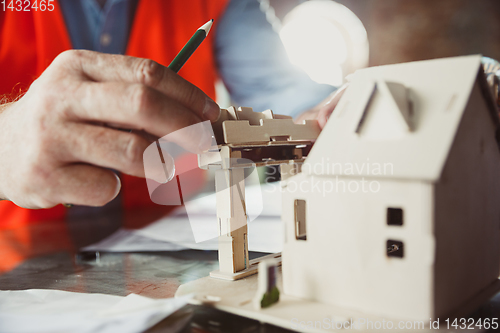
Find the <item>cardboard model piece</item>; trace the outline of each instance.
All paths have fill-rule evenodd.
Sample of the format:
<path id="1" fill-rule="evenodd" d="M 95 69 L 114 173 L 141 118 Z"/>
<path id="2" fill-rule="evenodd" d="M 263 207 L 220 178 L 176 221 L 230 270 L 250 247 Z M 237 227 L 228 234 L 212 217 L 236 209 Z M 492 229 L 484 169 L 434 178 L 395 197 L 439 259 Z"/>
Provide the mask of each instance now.
<path id="1" fill-rule="evenodd" d="M 306 121 L 302 124 L 295 124 L 291 117 L 280 116 L 277 120 L 270 109 L 263 112 L 254 112 L 251 108 L 241 107 L 237 109 L 231 107 L 222 110 L 219 120 L 213 124 L 214 134 L 218 145 L 217 152 L 211 151 L 199 155 L 199 167 L 209 169 L 217 169 L 215 174 L 217 210 L 219 237 L 219 270 L 210 273 L 212 277 L 231 280 L 239 279 L 257 272 L 258 262 L 248 260 L 247 220 L 245 198 L 245 182 L 244 169 L 256 166 L 288 164 L 293 166 L 293 162 L 303 162 L 311 148 L 320 131 L 317 121 Z M 279 254 L 270 257 L 275 259 L 282 258 Z"/>
<path id="2" fill-rule="evenodd" d="M 498 280 L 500 264 L 500 174 L 499 121 L 496 106 L 484 76 L 479 55 L 369 68 L 355 73 L 348 88 L 303 165 L 301 173 L 283 181 L 283 220 L 286 232 L 282 260 L 284 294 L 384 317 L 426 320 L 451 314 Z"/>

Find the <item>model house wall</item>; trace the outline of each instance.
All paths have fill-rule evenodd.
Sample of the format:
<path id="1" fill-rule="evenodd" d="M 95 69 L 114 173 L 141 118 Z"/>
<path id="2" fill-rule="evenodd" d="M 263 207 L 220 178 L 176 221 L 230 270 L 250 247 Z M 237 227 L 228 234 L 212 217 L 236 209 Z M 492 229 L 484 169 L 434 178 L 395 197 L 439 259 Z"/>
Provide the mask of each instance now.
<path id="1" fill-rule="evenodd" d="M 285 226 L 285 242 L 283 252 L 283 285 L 285 294 L 392 318 L 427 320 L 449 314 L 498 278 L 500 261 L 500 155 L 497 139 L 498 117 L 480 70 L 480 55 L 370 68 L 358 71 L 303 165 L 301 173 L 283 181 L 283 219 Z"/>
<path id="2" fill-rule="evenodd" d="M 500 161 L 498 144 L 495 140 L 496 127 L 489 114 L 485 111 L 487 106 L 478 82 L 474 87 L 440 180 L 436 183 L 434 191 L 435 199 L 435 223 L 434 230 L 436 242 L 435 277 L 435 312 L 439 315 L 447 315 L 447 309 L 458 306 L 474 296 L 478 290 L 484 288 L 499 276 L 500 230 Z"/>
<path id="3" fill-rule="evenodd" d="M 283 260 L 283 282 L 285 294 L 340 306 L 380 315 L 392 314 L 398 317 L 409 318 L 416 316 L 419 318 L 431 316 L 433 287 L 432 282 L 433 257 L 435 244 L 432 235 L 432 185 L 422 182 L 381 180 L 381 191 L 377 193 L 329 193 L 324 196 L 320 193 L 297 194 L 287 189 L 303 182 L 318 181 L 317 177 L 301 174 L 290 179 L 284 193 L 283 208 L 283 218 L 286 224 L 286 237 L 282 254 Z M 294 204 L 295 200 L 304 200 L 306 208 L 306 240 L 296 239 L 295 229 Z M 404 212 L 404 224 L 400 226 L 388 226 L 386 216 L 388 208 L 401 208 Z M 404 242 L 404 258 L 388 258 L 387 253 L 387 240 Z M 357 179 L 349 177 L 339 177 L 337 181 L 348 183 Z"/>

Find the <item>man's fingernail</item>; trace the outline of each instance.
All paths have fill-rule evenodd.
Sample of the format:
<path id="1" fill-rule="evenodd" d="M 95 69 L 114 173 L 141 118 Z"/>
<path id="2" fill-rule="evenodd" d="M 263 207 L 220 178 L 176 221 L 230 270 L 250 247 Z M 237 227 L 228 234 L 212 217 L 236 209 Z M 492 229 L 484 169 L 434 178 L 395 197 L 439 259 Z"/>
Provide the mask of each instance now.
<path id="1" fill-rule="evenodd" d="M 217 121 L 221 113 L 220 108 L 214 101 L 208 98 L 207 99 L 204 111 L 203 110 L 203 115 L 206 119 L 211 121 L 213 122 Z"/>

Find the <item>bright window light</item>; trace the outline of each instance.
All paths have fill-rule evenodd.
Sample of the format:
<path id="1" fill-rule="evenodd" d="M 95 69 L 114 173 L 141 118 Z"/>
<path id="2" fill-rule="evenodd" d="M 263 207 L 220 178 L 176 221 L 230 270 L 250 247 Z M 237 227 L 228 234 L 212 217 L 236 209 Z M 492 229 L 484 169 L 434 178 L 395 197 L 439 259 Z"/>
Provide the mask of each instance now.
<path id="1" fill-rule="evenodd" d="M 285 18 L 280 32 L 280 36 L 291 62 L 306 72 L 316 82 L 329 84 L 337 86 L 342 84 L 345 76 L 360 68 L 366 67 L 368 63 L 368 43 L 366 31 L 363 25 L 354 13 L 344 6 L 329 0 L 313 0 L 304 3 L 293 9 Z"/>

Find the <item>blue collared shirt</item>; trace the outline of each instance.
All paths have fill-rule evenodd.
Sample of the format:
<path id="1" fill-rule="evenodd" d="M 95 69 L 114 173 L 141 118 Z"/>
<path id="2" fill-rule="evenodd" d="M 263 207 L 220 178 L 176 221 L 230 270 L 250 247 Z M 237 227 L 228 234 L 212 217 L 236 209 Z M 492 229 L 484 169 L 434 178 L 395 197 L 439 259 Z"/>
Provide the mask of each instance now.
<path id="1" fill-rule="evenodd" d="M 133 17 L 138 0 L 107 0 L 103 8 L 99 4 L 96 0 L 59 0 L 71 40 L 74 49 L 84 49 L 115 54 L 124 54 L 127 46 L 129 32 L 132 25 Z"/>

